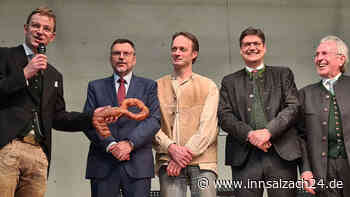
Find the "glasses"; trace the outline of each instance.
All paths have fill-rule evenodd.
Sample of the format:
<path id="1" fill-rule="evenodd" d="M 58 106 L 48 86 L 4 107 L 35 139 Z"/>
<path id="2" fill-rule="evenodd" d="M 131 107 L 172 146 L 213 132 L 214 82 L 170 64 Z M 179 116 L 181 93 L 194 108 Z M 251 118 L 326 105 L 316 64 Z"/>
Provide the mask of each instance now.
<path id="1" fill-rule="evenodd" d="M 253 46 L 257 48 L 261 47 L 262 45 L 263 47 L 263 43 L 261 42 L 244 42 L 243 44 L 242 42 L 242 47 L 245 48 L 249 48 L 247 47 Z"/>
<path id="2" fill-rule="evenodd" d="M 343 55 L 335 52 L 328 52 L 322 51 L 324 52 L 317 52 L 317 53 L 313 55 L 313 59 L 317 59 L 320 55 L 322 56 L 329 57 L 331 55 Z"/>
<path id="3" fill-rule="evenodd" d="M 41 24 L 37 23 L 33 23 L 29 24 L 29 26 L 32 30 L 36 31 L 40 31 L 41 27 L 43 32 L 43 33 L 47 34 L 51 34 L 53 33 L 53 29 L 46 25 L 44 25 L 42 26 Z"/>
<path id="4" fill-rule="evenodd" d="M 123 51 L 125 52 L 119 51 L 112 51 L 111 54 L 112 56 L 117 57 L 121 57 L 123 55 L 125 57 L 130 57 L 134 55 L 134 53 L 133 52 Z"/>

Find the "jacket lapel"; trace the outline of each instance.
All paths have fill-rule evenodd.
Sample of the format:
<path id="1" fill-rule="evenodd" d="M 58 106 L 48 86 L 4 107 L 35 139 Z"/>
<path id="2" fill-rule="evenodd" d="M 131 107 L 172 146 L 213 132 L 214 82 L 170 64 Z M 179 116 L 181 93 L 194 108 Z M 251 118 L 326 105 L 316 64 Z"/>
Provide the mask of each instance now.
<path id="1" fill-rule="evenodd" d="M 14 61 L 13 65 L 16 65 L 16 69 L 23 70 L 23 69 L 28 63 L 28 58 L 23 47 L 23 45 L 20 45 L 15 48 L 13 48 L 13 53 L 12 51 L 13 57 L 11 58 L 10 59 Z M 26 89 L 26 90 L 33 100 L 34 102 L 38 102 L 34 99 L 35 97 L 35 96 L 31 94 L 33 93 L 27 90 L 29 89 Z"/>
<path id="2" fill-rule="evenodd" d="M 137 83 L 139 83 L 138 78 L 133 75 L 132 75 L 129 87 L 127 93 L 126 98 L 137 98 L 137 92 L 138 94 L 137 87 L 141 87 L 138 85 L 142 85 Z"/>
<path id="3" fill-rule="evenodd" d="M 24 49 L 22 45 L 17 46 L 19 47 L 13 48 L 13 58 L 10 59 L 14 61 L 14 65 L 17 65 L 18 67 L 18 69 L 23 69 L 28 63 L 28 58 L 25 53 Z"/>
<path id="4" fill-rule="evenodd" d="M 106 85 L 105 83 L 106 90 L 105 88 L 105 94 L 107 97 L 105 98 L 111 99 L 112 107 L 119 106 L 118 99 L 117 101 L 116 89 L 116 85 L 114 80 L 114 76 L 113 75 L 105 81 Z"/>
<path id="5" fill-rule="evenodd" d="M 50 98 L 50 95 L 54 94 L 50 92 L 57 90 L 55 89 L 58 88 L 62 88 L 63 84 L 59 84 L 59 82 L 57 78 L 52 70 L 51 65 L 48 64 L 47 68 L 44 72 L 44 73 L 42 77 L 42 87 L 41 104 L 41 108 L 44 109 Z"/>

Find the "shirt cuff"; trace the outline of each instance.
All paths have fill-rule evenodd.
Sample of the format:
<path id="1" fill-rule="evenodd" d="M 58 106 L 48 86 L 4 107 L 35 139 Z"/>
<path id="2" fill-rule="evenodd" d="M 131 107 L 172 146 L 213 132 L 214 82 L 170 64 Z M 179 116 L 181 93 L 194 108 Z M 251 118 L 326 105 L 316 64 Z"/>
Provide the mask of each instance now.
<path id="1" fill-rule="evenodd" d="M 117 144 L 117 142 L 113 141 L 115 142 L 111 142 L 108 146 L 107 145 L 106 152 L 110 152 L 110 147 L 115 144 Z"/>
<path id="2" fill-rule="evenodd" d="M 167 154 L 168 153 L 168 149 L 171 144 L 176 144 L 176 142 L 169 139 L 170 140 L 166 140 L 164 143 L 164 147 Z"/>

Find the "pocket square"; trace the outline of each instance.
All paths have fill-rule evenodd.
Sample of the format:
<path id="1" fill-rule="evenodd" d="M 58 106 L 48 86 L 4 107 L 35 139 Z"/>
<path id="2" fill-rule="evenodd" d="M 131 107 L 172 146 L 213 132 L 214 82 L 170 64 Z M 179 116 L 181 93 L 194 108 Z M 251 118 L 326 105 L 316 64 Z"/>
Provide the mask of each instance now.
<path id="1" fill-rule="evenodd" d="M 58 81 L 55 81 L 54 86 L 54 87 L 58 87 Z"/>

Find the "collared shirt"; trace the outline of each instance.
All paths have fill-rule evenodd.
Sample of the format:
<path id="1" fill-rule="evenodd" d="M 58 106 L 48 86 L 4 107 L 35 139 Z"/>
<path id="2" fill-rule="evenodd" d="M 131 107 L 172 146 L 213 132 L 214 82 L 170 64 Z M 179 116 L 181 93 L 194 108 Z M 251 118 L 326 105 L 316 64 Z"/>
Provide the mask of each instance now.
<path id="1" fill-rule="evenodd" d="M 127 96 L 127 92 L 130 85 L 130 83 L 132 76 L 132 72 L 129 72 L 128 74 L 123 77 L 123 78 L 125 81 L 124 86 L 125 84 L 125 93 Z M 119 85 L 118 79 L 119 81 L 120 77 L 118 74 L 114 73 L 114 75 L 113 73 L 114 79 L 116 91 L 118 94 L 118 90 L 120 83 Z"/>
<path id="2" fill-rule="evenodd" d="M 343 73 L 339 73 L 338 75 L 331 79 L 329 78 L 322 78 L 322 83 L 325 88 L 329 91 L 333 93 L 331 94 L 334 94 L 333 89 L 330 89 L 334 87 L 334 85 L 338 79 L 339 79 L 342 74 Z"/>
<path id="3" fill-rule="evenodd" d="M 33 51 L 26 45 L 26 43 L 21 44 L 23 45 L 25 52 L 26 56 L 28 56 L 35 55 Z"/>
<path id="4" fill-rule="evenodd" d="M 127 95 L 127 92 L 130 85 L 132 74 L 132 72 L 129 72 L 128 74 L 123 77 L 123 78 L 125 81 L 124 85 L 125 87 L 125 95 Z M 121 77 L 117 74 L 115 73 L 113 74 L 116 91 L 116 94 L 118 94 L 118 91 L 120 84 L 118 81 L 120 78 Z M 109 152 L 110 147 L 118 142 L 111 142 L 106 148 L 106 152 Z M 133 142 L 129 142 L 132 143 L 133 146 Z"/>
<path id="5" fill-rule="evenodd" d="M 264 68 L 265 66 L 263 62 L 262 64 L 261 64 L 257 67 L 256 68 L 252 68 L 247 66 L 245 66 L 245 68 L 248 72 L 252 72 L 254 70 L 260 70 Z"/>

